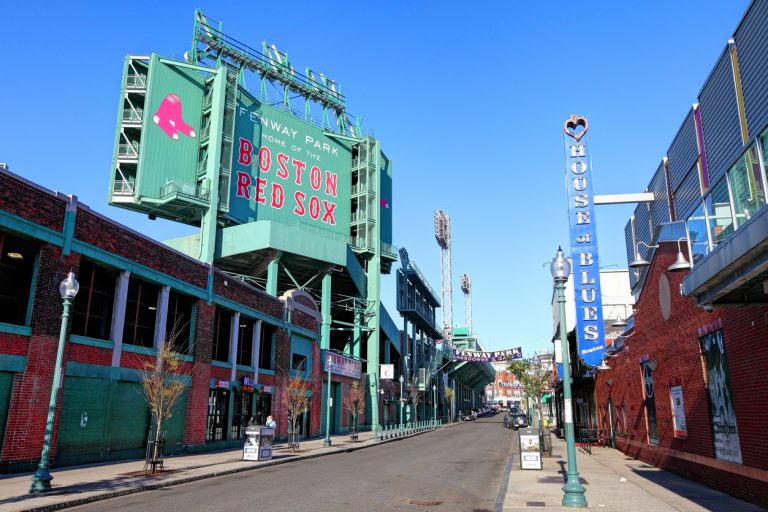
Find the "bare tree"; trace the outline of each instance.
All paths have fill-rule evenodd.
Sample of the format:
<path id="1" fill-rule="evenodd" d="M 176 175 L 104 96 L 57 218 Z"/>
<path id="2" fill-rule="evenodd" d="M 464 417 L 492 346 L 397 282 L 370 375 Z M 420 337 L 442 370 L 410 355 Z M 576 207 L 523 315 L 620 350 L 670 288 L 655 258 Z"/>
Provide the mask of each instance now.
<path id="1" fill-rule="evenodd" d="M 297 375 L 291 378 L 284 376 L 284 384 L 282 390 L 282 399 L 289 413 L 291 424 L 291 443 L 294 448 L 298 450 L 298 433 L 297 429 L 298 419 L 301 414 L 306 411 L 309 405 L 309 394 L 311 390 L 311 385 L 309 381 L 303 379 Z"/>
<path id="2" fill-rule="evenodd" d="M 365 415 L 366 407 L 366 391 L 363 380 L 359 382 L 354 382 L 345 388 L 343 400 L 343 406 L 352 417 L 351 432 L 354 436 L 356 430 L 356 426 L 359 416 Z"/>
<path id="3" fill-rule="evenodd" d="M 160 448 L 164 423 L 172 417 L 175 407 L 185 390 L 185 375 L 180 374 L 183 362 L 173 340 L 166 342 L 160 347 L 156 358 L 150 361 L 143 362 L 140 380 L 144 396 L 146 400 L 151 413 L 154 431 L 150 436 L 155 439 L 152 453 L 151 470 L 154 474 L 162 456 Z"/>
<path id="4" fill-rule="evenodd" d="M 453 388 L 445 387 L 444 391 L 444 395 L 449 405 L 450 411 L 450 415 L 449 413 L 451 424 L 453 420 L 453 406 L 454 408 L 453 402 L 455 395 Z"/>
<path id="5" fill-rule="evenodd" d="M 418 379 L 414 379 L 416 380 L 411 380 L 408 384 L 408 391 L 410 399 L 411 400 L 414 412 L 414 422 L 418 422 L 418 404 L 422 402 L 424 392 L 419 389 L 418 384 Z"/>

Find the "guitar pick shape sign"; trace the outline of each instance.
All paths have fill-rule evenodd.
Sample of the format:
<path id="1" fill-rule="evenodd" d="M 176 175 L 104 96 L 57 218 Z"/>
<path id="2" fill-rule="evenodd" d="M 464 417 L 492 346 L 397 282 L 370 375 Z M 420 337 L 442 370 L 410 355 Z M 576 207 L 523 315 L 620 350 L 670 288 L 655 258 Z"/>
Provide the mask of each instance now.
<path id="1" fill-rule="evenodd" d="M 587 144 L 580 142 L 589 129 L 587 118 L 572 113 L 563 126 L 566 150 L 565 166 L 571 246 L 571 258 L 573 266 L 573 280 L 577 326 L 578 354 L 585 363 L 592 366 L 599 366 L 604 354 L 604 330 L 601 293 L 597 236 L 596 229 L 590 159 Z"/>

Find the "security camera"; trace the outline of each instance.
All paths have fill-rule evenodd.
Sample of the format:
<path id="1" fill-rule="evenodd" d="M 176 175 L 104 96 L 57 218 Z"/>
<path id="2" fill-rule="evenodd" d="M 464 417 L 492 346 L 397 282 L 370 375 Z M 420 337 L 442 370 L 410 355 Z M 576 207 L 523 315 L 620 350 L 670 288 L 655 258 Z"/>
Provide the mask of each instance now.
<path id="1" fill-rule="evenodd" d="M 707 305 L 703 305 L 704 312 L 705 311 L 710 313 L 714 311 L 714 306 L 711 304 L 705 304 Z"/>

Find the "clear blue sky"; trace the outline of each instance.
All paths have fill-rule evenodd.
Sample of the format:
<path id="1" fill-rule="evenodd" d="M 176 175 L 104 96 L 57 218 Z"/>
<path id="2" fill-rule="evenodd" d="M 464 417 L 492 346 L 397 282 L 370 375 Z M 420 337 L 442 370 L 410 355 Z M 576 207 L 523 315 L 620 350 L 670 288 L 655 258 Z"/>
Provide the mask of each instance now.
<path id="1" fill-rule="evenodd" d="M 76 195 L 92 208 L 132 228 L 162 240 L 189 233 L 188 228 L 106 206 L 123 59 L 126 54 L 157 54 L 180 57 L 190 46 L 195 6 L 222 23 L 225 32 L 256 47 L 264 40 L 287 52 L 297 70 L 309 66 L 340 82 L 351 113 L 363 116 L 394 163 L 394 243 L 406 247 L 436 289 L 440 288 L 439 250 L 433 235 L 433 211 L 443 207 L 452 217 L 454 320 L 462 323 L 464 307 L 458 276 L 467 272 L 473 281 L 474 328 L 487 350 L 523 346 L 526 354 L 551 344 L 551 279 L 547 265 L 559 245 L 569 246 L 563 173 L 562 123 L 573 111 L 589 117 L 594 187 L 597 194 L 640 192 L 646 186 L 748 4 L 748 0 L 651 2 L 303 2 L 138 2 L 8 2 L 3 9 L 4 58 L 0 75 L 0 161 L 9 163 L 12 171 L 45 187 Z M 601 266 L 627 267 L 622 231 L 633 209 L 625 206 L 602 206 L 597 211 Z M 385 303 L 395 319 L 393 274 L 384 285 Z"/>

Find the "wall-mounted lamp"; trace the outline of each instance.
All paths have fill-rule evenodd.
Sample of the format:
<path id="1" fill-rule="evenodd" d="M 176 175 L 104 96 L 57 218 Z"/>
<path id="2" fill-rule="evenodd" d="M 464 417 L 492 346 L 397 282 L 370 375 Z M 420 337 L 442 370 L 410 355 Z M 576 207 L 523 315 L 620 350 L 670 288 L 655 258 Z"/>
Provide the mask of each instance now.
<path id="1" fill-rule="evenodd" d="M 647 363 L 646 362 L 646 366 L 652 371 L 655 371 L 657 367 L 657 363 L 655 361 L 651 361 Z"/>
<path id="2" fill-rule="evenodd" d="M 599 366 L 595 367 L 596 370 L 602 371 L 611 370 L 611 368 L 607 363 L 606 357 L 605 359 L 604 357 Z"/>
<path id="3" fill-rule="evenodd" d="M 678 246 L 678 251 L 677 258 L 675 263 L 668 267 L 668 271 L 674 272 L 677 271 L 687 270 L 691 268 L 691 264 L 685 257 L 682 252 L 682 249 L 680 244 L 682 240 L 687 240 L 687 237 L 683 236 L 677 240 Z"/>
<path id="4" fill-rule="evenodd" d="M 626 327 L 628 318 L 630 316 L 627 312 L 627 308 L 628 304 L 615 304 L 616 307 L 622 306 L 624 310 L 623 315 L 618 313 L 617 318 L 615 318 L 610 325 L 613 327 Z"/>
<path id="5" fill-rule="evenodd" d="M 612 386 L 613 385 L 613 381 L 612 379 L 608 379 L 607 378 L 606 383 L 608 386 Z"/>
<path id="6" fill-rule="evenodd" d="M 650 262 L 641 256 L 639 252 L 639 247 L 642 243 L 647 249 L 658 248 L 658 245 L 649 245 L 642 241 L 640 241 L 635 244 L 635 257 L 633 261 L 628 264 L 629 268 L 639 268 L 648 267 L 650 264 Z"/>

